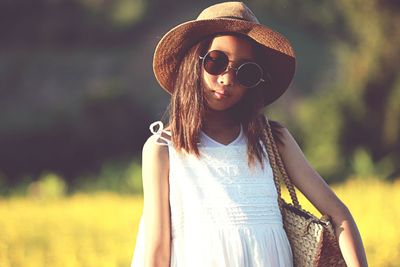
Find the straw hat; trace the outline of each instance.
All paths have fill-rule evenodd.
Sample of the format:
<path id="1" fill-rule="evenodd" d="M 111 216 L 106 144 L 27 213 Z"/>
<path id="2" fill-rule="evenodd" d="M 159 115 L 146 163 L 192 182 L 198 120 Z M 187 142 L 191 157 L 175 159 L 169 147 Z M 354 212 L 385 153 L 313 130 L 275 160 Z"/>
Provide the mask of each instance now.
<path id="1" fill-rule="evenodd" d="M 192 20 L 181 24 L 175 27 L 165 34 L 159 42 L 154 53 L 153 64 L 153 69 L 157 80 L 163 89 L 172 94 L 174 82 L 179 66 L 181 60 L 189 48 L 203 39 L 217 34 L 230 32 L 243 34 L 249 37 L 259 44 L 265 49 L 266 62 L 260 62 L 264 69 L 271 76 L 271 80 L 265 91 L 265 105 L 269 104 L 281 96 L 288 87 L 293 77 L 295 69 L 295 56 L 292 46 L 286 38 L 277 32 L 261 24 L 251 10 L 243 2 L 224 2 L 209 7 L 202 11 L 196 20 Z"/>

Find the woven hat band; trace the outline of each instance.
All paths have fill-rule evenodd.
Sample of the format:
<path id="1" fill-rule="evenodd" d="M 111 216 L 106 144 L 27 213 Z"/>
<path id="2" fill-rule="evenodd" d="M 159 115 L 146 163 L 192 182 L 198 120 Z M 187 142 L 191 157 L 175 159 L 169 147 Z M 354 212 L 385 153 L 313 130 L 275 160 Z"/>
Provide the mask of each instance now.
<path id="1" fill-rule="evenodd" d="M 226 2 L 211 6 L 207 8 L 200 13 L 196 20 L 216 19 L 221 18 L 229 18 L 242 20 L 251 22 L 259 24 L 258 20 L 252 11 L 245 5 L 241 2 Z"/>

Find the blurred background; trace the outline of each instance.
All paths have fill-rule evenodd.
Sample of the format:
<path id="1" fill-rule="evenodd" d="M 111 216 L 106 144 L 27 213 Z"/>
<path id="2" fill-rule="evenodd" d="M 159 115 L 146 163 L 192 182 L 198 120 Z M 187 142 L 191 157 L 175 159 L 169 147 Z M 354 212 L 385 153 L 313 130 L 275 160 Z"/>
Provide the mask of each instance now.
<path id="1" fill-rule="evenodd" d="M 195 18 L 202 9 L 220 1 L 146 0 L 0 0 L 0 266 L 128 266 L 132 257 L 138 222 L 142 210 L 141 151 L 144 142 L 150 134 L 148 127 L 150 123 L 163 117 L 170 97 L 158 85 L 152 73 L 152 58 L 155 46 L 165 32 L 177 24 Z M 394 0 L 334 0 L 325 1 L 254 0 L 245 2 L 254 12 L 261 22 L 282 33 L 293 43 L 297 58 L 297 67 L 294 81 L 284 96 L 267 108 L 266 113 L 273 119 L 281 121 L 289 128 L 311 163 L 350 208 L 359 226 L 371 266 L 398 266 L 400 259 L 400 233 L 393 222 L 400 219 L 400 128 L 400 4 Z"/>

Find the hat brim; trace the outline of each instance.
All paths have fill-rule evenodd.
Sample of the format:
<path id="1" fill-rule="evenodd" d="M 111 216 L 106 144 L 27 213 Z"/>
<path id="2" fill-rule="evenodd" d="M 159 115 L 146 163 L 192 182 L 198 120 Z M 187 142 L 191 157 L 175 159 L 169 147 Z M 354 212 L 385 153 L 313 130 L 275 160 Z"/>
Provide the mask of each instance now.
<path id="1" fill-rule="evenodd" d="M 221 33 L 226 33 L 230 32 L 243 34 L 249 37 L 262 46 L 265 51 L 265 56 L 262 63 L 269 75 L 271 80 L 265 95 L 265 105 L 271 103 L 281 96 L 288 87 L 293 78 L 295 70 L 295 59 L 294 52 L 292 47 L 285 37 L 265 26 L 260 24 L 242 20 L 225 18 L 216 18 L 218 19 L 196 20 L 183 23 L 177 26 L 164 35 L 158 44 L 155 51 L 153 61 L 153 69 L 155 76 L 161 87 L 171 94 L 173 93 L 175 80 L 180 62 L 188 49 L 200 41 L 207 37 Z"/>

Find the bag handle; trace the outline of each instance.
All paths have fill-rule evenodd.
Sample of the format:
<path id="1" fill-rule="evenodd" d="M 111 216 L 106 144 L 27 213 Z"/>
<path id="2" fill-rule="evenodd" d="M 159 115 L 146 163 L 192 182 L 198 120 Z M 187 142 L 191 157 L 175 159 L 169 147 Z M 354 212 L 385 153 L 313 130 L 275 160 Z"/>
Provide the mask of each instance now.
<path id="1" fill-rule="evenodd" d="M 294 206 L 301 209 L 301 206 L 296 195 L 295 188 L 288 175 L 283 162 L 280 155 L 273 136 L 272 133 L 271 127 L 267 118 L 262 115 L 260 119 L 261 119 L 261 124 L 265 126 L 262 130 L 262 133 L 266 142 L 267 153 L 273 173 L 274 181 L 276 189 L 277 189 L 279 206 L 281 206 L 283 201 L 281 193 L 281 189 L 278 172 L 280 173 L 287 188 L 289 192 L 291 200 Z"/>

